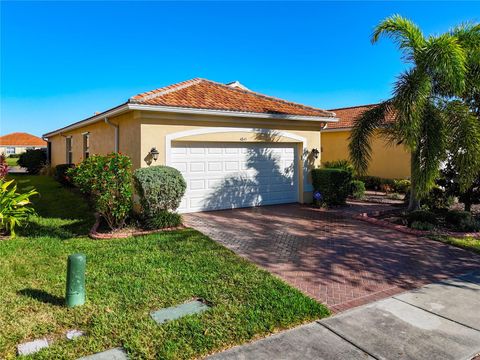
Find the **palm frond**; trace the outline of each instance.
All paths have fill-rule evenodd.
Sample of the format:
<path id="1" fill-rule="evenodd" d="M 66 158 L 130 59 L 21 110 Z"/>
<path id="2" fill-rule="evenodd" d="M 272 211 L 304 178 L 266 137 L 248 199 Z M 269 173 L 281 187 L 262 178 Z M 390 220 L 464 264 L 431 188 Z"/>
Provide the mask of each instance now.
<path id="1" fill-rule="evenodd" d="M 417 58 L 417 66 L 426 70 L 432 79 L 434 79 L 435 93 L 441 96 L 445 96 L 449 97 L 461 95 L 465 89 L 465 78 L 467 66 L 467 57 L 465 49 L 461 45 L 456 37 L 449 34 L 443 34 L 438 36 L 430 37 L 427 41 L 426 45 Z"/>
<path id="2" fill-rule="evenodd" d="M 350 159 L 355 169 L 358 174 L 365 174 L 368 168 L 372 153 L 371 142 L 371 138 L 375 131 L 381 127 L 385 122 L 392 110 L 390 101 L 386 101 L 371 109 L 364 112 L 355 120 L 354 125 L 349 138 L 349 151 Z"/>
<path id="3" fill-rule="evenodd" d="M 395 85 L 394 92 L 394 96 L 392 104 L 395 109 L 396 123 L 396 131 L 399 137 L 412 152 L 417 146 L 421 129 L 425 107 L 431 97 L 432 85 L 430 77 L 418 68 L 413 68 L 400 75 Z"/>
<path id="4" fill-rule="evenodd" d="M 441 110 L 436 107 L 432 102 L 428 102 L 424 108 L 422 119 L 422 134 L 414 151 L 412 171 L 412 178 L 414 178 L 415 193 L 421 198 L 427 195 L 435 183 L 435 181 L 439 175 L 442 161 L 446 159 L 445 124 L 445 117 Z"/>
<path id="5" fill-rule="evenodd" d="M 398 46 L 403 53 L 406 59 L 411 61 L 415 59 L 417 52 L 425 45 L 425 39 L 423 34 L 419 27 L 411 21 L 397 14 L 382 21 L 376 26 L 371 37 L 371 42 L 376 43 L 381 36 L 386 36 L 392 39 Z"/>
<path id="6" fill-rule="evenodd" d="M 447 104 L 445 109 L 448 119 L 449 149 L 451 161 L 458 172 L 458 182 L 462 191 L 467 190 L 475 180 L 480 172 L 480 123 L 477 118 L 470 110 L 468 106 L 459 101 L 452 101 Z"/>

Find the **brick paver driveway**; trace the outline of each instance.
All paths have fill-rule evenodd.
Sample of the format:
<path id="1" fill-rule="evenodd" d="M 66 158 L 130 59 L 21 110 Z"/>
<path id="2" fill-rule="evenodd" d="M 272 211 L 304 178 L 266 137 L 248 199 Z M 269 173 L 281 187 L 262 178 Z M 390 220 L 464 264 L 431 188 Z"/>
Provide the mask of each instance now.
<path id="1" fill-rule="evenodd" d="M 352 219 L 350 213 L 320 210 L 296 204 L 197 213 L 184 215 L 186 224 L 201 231 L 238 254 L 245 257 L 316 299 L 328 305 L 332 311 L 338 312 L 441 279 L 465 273 L 480 267 L 480 256 L 431 240 L 411 236 Z"/>

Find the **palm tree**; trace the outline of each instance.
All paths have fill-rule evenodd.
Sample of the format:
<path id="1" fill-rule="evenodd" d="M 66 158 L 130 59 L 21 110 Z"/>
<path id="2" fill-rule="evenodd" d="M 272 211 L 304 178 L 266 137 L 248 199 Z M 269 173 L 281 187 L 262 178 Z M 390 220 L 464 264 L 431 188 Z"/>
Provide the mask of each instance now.
<path id="1" fill-rule="evenodd" d="M 472 121 L 471 112 L 464 105 L 461 96 L 466 93 L 471 55 L 467 49 L 475 41 L 478 31 L 478 26 L 462 26 L 451 32 L 436 36 L 425 37 L 420 30 L 413 22 L 398 15 L 383 20 L 376 28 L 372 36 L 372 43 L 376 43 L 381 36 L 388 36 L 396 43 L 403 54 L 405 61 L 411 65 L 409 69 L 400 74 L 395 84 L 392 98 L 365 112 L 356 120 L 350 138 L 349 151 L 353 165 L 359 174 L 365 173 L 371 158 L 371 137 L 379 132 L 393 144 L 403 144 L 411 153 L 411 178 L 412 184 L 408 210 L 418 209 L 420 199 L 426 196 L 434 185 L 442 163 L 449 153 L 457 154 L 462 187 L 467 188 L 473 181 L 480 168 L 480 123 Z"/>

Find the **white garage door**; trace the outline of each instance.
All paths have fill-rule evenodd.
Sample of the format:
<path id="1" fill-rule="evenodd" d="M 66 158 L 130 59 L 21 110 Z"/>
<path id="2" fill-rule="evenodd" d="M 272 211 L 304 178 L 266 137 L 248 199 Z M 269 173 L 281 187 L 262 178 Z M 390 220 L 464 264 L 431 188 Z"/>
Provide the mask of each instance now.
<path id="1" fill-rule="evenodd" d="M 186 193 L 178 210 L 180 212 L 192 212 L 208 210 L 237 208 L 273 204 L 298 202 L 298 172 L 296 144 L 277 143 L 216 143 L 172 142 L 171 165 L 181 171 L 187 183 Z"/>

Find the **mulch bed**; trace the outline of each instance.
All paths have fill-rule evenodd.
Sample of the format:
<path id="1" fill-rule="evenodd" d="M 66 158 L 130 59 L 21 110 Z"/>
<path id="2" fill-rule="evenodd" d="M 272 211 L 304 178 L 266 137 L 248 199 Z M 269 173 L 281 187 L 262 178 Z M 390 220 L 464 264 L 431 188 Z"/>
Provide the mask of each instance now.
<path id="1" fill-rule="evenodd" d="M 182 225 L 177 227 L 149 230 L 141 229 L 134 227 L 129 227 L 114 231 L 110 231 L 104 232 L 101 228 L 101 216 L 95 215 L 96 220 L 89 233 L 90 238 L 99 240 L 104 239 L 111 239 L 126 238 L 138 236 L 143 236 L 152 234 L 178 230 L 187 228 Z"/>

